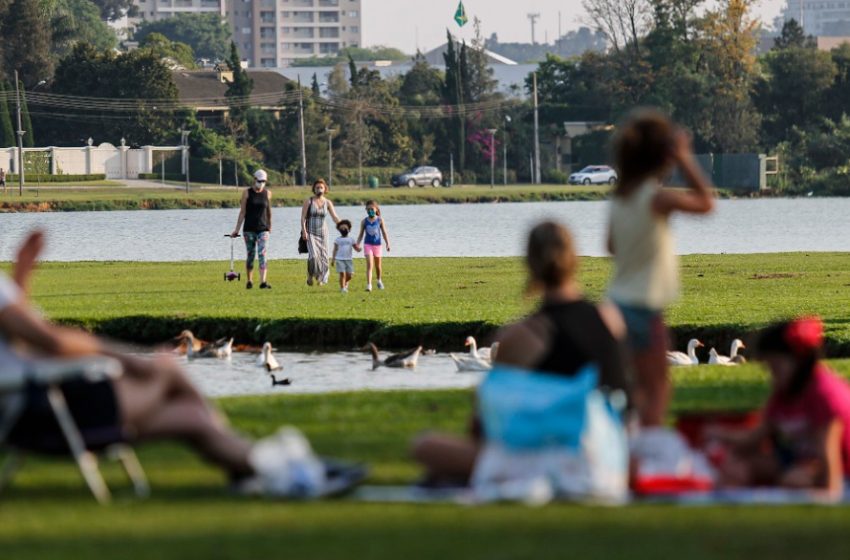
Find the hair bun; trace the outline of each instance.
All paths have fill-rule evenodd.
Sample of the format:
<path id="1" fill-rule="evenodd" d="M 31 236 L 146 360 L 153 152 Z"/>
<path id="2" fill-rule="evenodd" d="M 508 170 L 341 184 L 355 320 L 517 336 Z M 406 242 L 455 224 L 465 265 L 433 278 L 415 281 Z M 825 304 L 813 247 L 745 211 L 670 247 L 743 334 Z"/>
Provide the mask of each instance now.
<path id="1" fill-rule="evenodd" d="M 824 330 L 822 320 L 818 317 L 802 317 L 788 324 L 784 334 L 785 341 L 791 349 L 797 356 L 810 354 L 818 350 L 822 347 Z"/>

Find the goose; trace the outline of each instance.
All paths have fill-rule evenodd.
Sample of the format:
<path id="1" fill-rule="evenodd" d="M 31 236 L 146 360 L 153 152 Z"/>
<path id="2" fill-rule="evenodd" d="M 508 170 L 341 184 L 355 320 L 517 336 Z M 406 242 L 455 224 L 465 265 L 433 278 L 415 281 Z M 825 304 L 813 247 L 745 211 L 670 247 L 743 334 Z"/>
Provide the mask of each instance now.
<path id="1" fill-rule="evenodd" d="M 229 338 L 223 338 L 211 343 L 206 343 L 197 351 L 194 350 L 194 345 L 191 338 L 187 344 L 187 358 L 191 360 L 197 358 L 207 358 L 230 359 L 232 355 L 233 337 Z"/>
<path id="2" fill-rule="evenodd" d="M 196 338 L 190 330 L 186 329 L 173 339 L 173 340 L 178 342 L 178 345 L 174 348 L 174 352 L 181 355 L 188 354 L 189 347 L 192 347 L 193 352 L 199 352 L 203 347 L 210 343 Z"/>
<path id="3" fill-rule="evenodd" d="M 708 363 L 715 365 L 733 366 L 742 363 L 741 360 L 746 361 L 743 357 L 738 354 L 739 350 L 747 347 L 740 339 L 735 339 L 732 343 L 729 357 L 727 356 L 719 355 L 714 348 L 711 349 Z"/>
<path id="4" fill-rule="evenodd" d="M 256 364 L 258 367 L 262 367 L 268 372 L 281 371 L 283 368 L 272 353 L 272 347 L 270 342 L 265 342 L 262 347 L 261 354 L 257 357 Z"/>
<path id="5" fill-rule="evenodd" d="M 272 383 L 272 387 L 279 386 L 287 386 L 292 384 L 292 380 L 289 378 L 285 378 L 278 380 L 274 375 L 270 375 Z"/>
<path id="6" fill-rule="evenodd" d="M 687 353 L 675 351 L 667 351 L 667 360 L 669 365 L 684 366 L 699 365 L 699 360 L 695 353 L 696 347 L 704 347 L 703 343 L 696 339 L 692 339 L 688 342 L 687 349 Z"/>
<path id="7" fill-rule="evenodd" d="M 469 356 L 475 358 L 481 358 L 487 361 L 491 361 L 491 348 L 484 348 L 478 349 L 476 340 L 473 336 L 468 336 L 465 341 L 465 346 L 469 348 Z"/>
<path id="8" fill-rule="evenodd" d="M 369 343 L 368 347 L 372 355 L 372 369 L 375 370 L 382 366 L 392 368 L 416 368 L 419 356 L 423 349 L 421 345 L 412 350 L 402 353 L 391 355 L 383 360 L 380 359 L 377 347 L 373 343 Z"/>

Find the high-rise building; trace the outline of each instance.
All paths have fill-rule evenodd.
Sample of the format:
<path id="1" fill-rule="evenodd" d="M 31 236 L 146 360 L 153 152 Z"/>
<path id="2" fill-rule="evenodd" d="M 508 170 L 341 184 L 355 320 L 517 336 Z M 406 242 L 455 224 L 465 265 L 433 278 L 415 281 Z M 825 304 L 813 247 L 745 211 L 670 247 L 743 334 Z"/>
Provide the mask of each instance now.
<path id="1" fill-rule="evenodd" d="M 782 16 L 786 20 L 795 19 L 803 28 L 806 34 L 816 36 L 845 36 L 850 35 L 850 0 L 844 1 L 800 0 L 788 0 Z"/>
<path id="2" fill-rule="evenodd" d="M 361 0 L 133 0 L 139 9 L 139 16 L 134 21 L 156 21 L 182 13 L 216 13 L 227 19 L 231 26 L 233 37 L 243 58 L 253 67 L 271 67 L 288 66 L 298 59 L 337 54 L 343 47 L 361 47 Z"/>

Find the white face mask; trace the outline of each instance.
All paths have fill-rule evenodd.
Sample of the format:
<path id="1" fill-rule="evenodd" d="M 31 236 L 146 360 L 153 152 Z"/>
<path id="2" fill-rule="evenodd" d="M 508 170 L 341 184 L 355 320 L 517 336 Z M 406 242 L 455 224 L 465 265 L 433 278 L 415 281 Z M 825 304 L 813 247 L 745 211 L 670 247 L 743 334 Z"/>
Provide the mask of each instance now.
<path id="1" fill-rule="evenodd" d="M 265 182 L 261 182 L 255 181 L 253 188 L 258 191 L 263 189 L 265 186 Z"/>

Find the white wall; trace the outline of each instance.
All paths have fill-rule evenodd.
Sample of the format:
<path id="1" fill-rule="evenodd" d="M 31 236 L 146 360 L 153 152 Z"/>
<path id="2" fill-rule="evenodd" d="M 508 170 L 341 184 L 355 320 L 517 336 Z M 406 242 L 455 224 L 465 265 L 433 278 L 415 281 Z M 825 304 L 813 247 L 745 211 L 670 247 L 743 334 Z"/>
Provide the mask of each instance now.
<path id="1" fill-rule="evenodd" d="M 50 174 L 61 175 L 102 174 L 108 179 L 134 179 L 143 173 L 152 173 L 152 151 L 162 151 L 181 152 L 182 146 L 147 146 L 137 149 L 104 143 L 97 146 L 25 148 L 23 153 L 42 152 L 50 161 Z M 17 173 L 17 148 L 12 147 L 0 150 L 0 166 L 12 173 Z"/>

